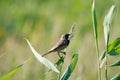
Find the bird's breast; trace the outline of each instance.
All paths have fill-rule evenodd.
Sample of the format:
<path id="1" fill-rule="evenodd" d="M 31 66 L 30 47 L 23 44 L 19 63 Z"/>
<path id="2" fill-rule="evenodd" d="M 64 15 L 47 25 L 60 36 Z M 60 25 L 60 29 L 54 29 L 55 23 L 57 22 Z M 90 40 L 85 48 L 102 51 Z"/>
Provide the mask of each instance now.
<path id="1" fill-rule="evenodd" d="M 65 46 L 66 44 L 68 46 L 70 42 L 70 40 L 65 40 L 64 44 L 65 42 Z"/>

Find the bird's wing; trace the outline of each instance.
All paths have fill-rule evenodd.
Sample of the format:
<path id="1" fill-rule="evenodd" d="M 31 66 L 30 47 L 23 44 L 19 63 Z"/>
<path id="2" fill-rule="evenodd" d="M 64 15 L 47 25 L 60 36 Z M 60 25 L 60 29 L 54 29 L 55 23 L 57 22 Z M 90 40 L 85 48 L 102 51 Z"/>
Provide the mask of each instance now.
<path id="1" fill-rule="evenodd" d="M 60 40 L 49 50 L 52 51 L 50 50 L 54 51 L 55 49 L 55 51 L 59 49 L 61 50 L 62 46 L 65 46 L 65 41 L 64 40 Z"/>

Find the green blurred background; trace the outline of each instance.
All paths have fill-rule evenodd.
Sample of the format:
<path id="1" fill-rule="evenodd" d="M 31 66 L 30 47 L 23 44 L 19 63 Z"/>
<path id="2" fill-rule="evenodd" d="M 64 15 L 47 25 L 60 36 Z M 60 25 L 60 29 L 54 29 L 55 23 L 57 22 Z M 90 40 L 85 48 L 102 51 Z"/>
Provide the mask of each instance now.
<path id="1" fill-rule="evenodd" d="M 31 57 L 33 57 L 33 55 L 24 39 L 24 37 L 28 38 L 36 50 L 41 54 L 45 52 L 53 46 L 59 39 L 62 34 L 69 32 L 69 28 L 70 29 L 72 24 L 75 23 L 77 24 L 75 31 L 75 35 L 71 42 L 71 43 L 67 49 L 67 53 L 64 65 L 63 66 L 63 72 L 67 66 L 70 62 L 73 54 L 76 52 L 80 53 L 79 54 L 79 60 L 77 66 L 75 70 L 70 78 L 70 80 L 97 80 L 97 61 L 96 57 L 94 40 L 92 23 L 91 12 L 91 6 L 92 0 L 0 0 L 0 57 L 0 78 L 18 65 L 22 63 L 26 60 Z M 113 3 L 114 4 L 116 5 L 115 15 L 114 13 L 113 17 L 113 21 L 111 27 L 111 36 L 110 41 L 114 39 L 115 38 L 120 36 L 120 1 L 118 0 L 96 0 L 96 11 L 98 23 L 99 31 L 99 40 L 100 53 L 103 51 L 104 47 L 103 25 L 102 25 L 104 17 L 107 12 Z M 34 58 L 33 59 L 25 64 L 15 75 L 10 78 L 10 80 L 56 80 L 57 76 L 57 74 L 53 72 L 51 72 L 47 73 L 48 69 Z M 45 56 L 52 62 L 55 63 L 58 58 L 59 58 L 56 53 L 54 53 L 50 55 Z M 110 78 L 116 73 L 120 70 L 120 69 L 116 68 L 110 68 L 109 71 L 109 78 Z M 111 63 L 118 59 L 119 59 L 119 57 L 115 57 L 115 59 L 112 57 L 109 58 L 109 63 Z M 102 69 L 102 79 L 104 80 L 104 69 Z"/>

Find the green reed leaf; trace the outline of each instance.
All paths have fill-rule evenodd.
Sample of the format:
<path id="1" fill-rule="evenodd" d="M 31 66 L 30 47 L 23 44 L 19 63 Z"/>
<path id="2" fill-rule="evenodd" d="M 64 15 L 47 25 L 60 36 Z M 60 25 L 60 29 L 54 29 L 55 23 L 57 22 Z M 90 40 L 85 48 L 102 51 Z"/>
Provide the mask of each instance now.
<path id="1" fill-rule="evenodd" d="M 115 75 L 113 78 L 109 79 L 111 80 L 120 80 L 120 74 Z"/>
<path id="2" fill-rule="evenodd" d="M 104 34 L 106 46 L 108 46 L 109 39 L 110 31 L 110 26 L 112 18 L 113 13 L 115 6 L 114 4 L 110 9 L 106 16 L 105 16 L 103 24 L 104 28 Z"/>
<path id="3" fill-rule="evenodd" d="M 72 60 L 70 64 L 62 76 L 60 80 L 68 80 L 68 79 L 71 75 L 76 66 L 78 59 L 78 54 L 74 54 L 72 58 Z"/>
<path id="4" fill-rule="evenodd" d="M 18 72 L 18 70 L 24 65 L 22 64 L 18 66 L 5 75 L 4 76 L 0 78 L 0 80 L 7 80 L 17 72 Z"/>
<path id="5" fill-rule="evenodd" d="M 119 66 L 120 66 L 120 60 L 118 60 L 118 61 L 111 65 L 110 67 Z"/>
<path id="6" fill-rule="evenodd" d="M 53 64 L 47 59 L 43 57 L 35 50 L 27 39 L 25 39 L 29 46 L 32 52 L 38 61 L 40 62 L 50 69 L 57 73 L 59 73 L 59 70 L 53 65 L 55 64 Z"/>
<path id="7" fill-rule="evenodd" d="M 116 38 L 115 40 L 111 42 L 108 46 L 108 53 L 107 54 L 112 55 L 116 55 L 120 54 L 120 45 L 119 47 L 120 43 L 120 38 Z M 105 58 L 105 56 L 108 56 L 104 54 L 106 54 L 106 52 L 105 50 L 104 50 L 99 58 L 99 60 L 101 60 Z"/>
<path id="8" fill-rule="evenodd" d="M 97 42 L 98 45 L 98 32 L 97 21 L 96 16 L 95 5 L 95 1 L 93 1 L 92 8 L 92 19 L 94 32 L 94 36 Z"/>

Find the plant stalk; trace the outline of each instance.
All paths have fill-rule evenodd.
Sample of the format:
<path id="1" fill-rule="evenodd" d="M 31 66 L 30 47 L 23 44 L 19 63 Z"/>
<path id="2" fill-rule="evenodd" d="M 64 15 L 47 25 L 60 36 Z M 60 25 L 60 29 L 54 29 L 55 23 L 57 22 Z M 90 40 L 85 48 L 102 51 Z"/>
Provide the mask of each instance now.
<path id="1" fill-rule="evenodd" d="M 107 65 L 107 55 L 105 58 L 105 80 L 108 80 L 108 76 Z"/>
<path id="2" fill-rule="evenodd" d="M 97 58 L 98 70 L 98 76 L 99 80 L 101 80 L 101 73 L 100 64 L 99 57 L 99 53 L 98 42 L 99 41 L 95 40 L 96 48 Z"/>
<path id="3" fill-rule="evenodd" d="M 105 79 L 108 80 L 108 75 L 107 64 L 107 60 L 108 48 L 109 39 L 110 33 L 109 33 L 107 37 L 106 49 L 105 58 Z"/>
<path id="4" fill-rule="evenodd" d="M 99 54 L 98 41 L 98 33 L 97 22 L 95 10 L 95 0 L 93 0 L 92 9 L 92 17 L 93 23 L 94 35 L 95 39 L 96 53 L 97 58 L 98 72 L 98 80 L 101 80 L 101 71 L 100 67 Z"/>
<path id="5" fill-rule="evenodd" d="M 107 54 L 108 54 L 108 41 L 109 41 L 109 38 L 108 38 L 107 45 L 106 45 L 106 53 L 105 53 L 105 80 L 108 80 L 108 70 L 107 70 Z M 109 37 L 109 36 L 108 36 Z"/>
<path id="6" fill-rule="evenodd" d="M 62 69 L 63 61 L 60 65 L 60 71 L 59 69 L 60 72 L 58 76 L 58 79 L 56 80 L 60 80 L 61 75 L 62 71 Z"/>

